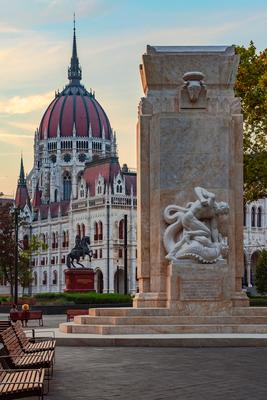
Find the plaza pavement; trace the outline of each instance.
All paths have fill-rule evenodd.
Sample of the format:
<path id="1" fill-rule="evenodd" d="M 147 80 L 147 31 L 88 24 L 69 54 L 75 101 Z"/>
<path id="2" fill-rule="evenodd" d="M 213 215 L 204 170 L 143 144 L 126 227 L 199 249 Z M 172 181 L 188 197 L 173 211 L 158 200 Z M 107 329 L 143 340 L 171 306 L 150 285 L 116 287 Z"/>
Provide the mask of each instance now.
<path id="1" fill-rule="evenodd" d="M 249 400 L 261 400 L 266 398 L 267 389 L 266 370 L 267 348 L 142 348 L 120 348 L 108 347 L 104 348 L 84 347 L 58 347 L 57 351 L 55 371 L 50 390 L 47 400 L 83 400 L 88 399 L 111 400 L 115 399 L 130 400 Z"/>
<path id="2" fill-rule="evenodd" d="M 199 347 L 123 347 L 79 346 L 79 336 L 75 346 L 58 346 L 56 350 L 56 365 L 47 400 L 83 400 L 88 399 L 111 400 L 115 399 L 132 400 L 249 400 L 261 400 L 266 398 L 267 389 L 266 370 L 267 347 L 209 347 L 205 348 Z M 44 329 L 55 329 L 59 323 L 66 320 L 65 315 L 44 316 Z M 38 327 L 38 323 L 31 321 L 28 328 Z M 7 318 L 6 314 L 0 314 L 0 319 Z"/>

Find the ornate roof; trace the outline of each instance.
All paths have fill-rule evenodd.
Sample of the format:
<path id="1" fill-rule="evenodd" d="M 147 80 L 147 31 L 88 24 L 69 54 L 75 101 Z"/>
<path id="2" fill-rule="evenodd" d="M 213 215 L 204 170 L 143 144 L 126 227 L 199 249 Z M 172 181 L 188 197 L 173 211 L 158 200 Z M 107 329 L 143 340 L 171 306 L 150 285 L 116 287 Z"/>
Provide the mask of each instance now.
<path id="1" fill-rule="evenodd" d="M 73 44 L 71 61 L 68 73 L 69 83 L 62 92 L 57 93 L 45 112 L 42 118 L 39 129 L 39 139 L 42 140 L 50 138 L 79 136 L 83 137 L 89 136 L 111 140 L 111 128 L 109 120 L 103 108 L 95 98 L 95 94 L 86 90 L 84 86 L 80 83 L 82 76 L 82 72 L 77 54 L 76 33 L 74 23 Z"/>

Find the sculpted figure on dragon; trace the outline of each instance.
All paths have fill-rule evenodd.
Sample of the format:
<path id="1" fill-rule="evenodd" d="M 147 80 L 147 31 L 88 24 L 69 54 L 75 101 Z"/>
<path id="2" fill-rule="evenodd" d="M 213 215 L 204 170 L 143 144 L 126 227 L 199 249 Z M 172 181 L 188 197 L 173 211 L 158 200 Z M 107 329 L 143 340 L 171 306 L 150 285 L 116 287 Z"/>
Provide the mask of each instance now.
<path id="1" fill-rule="evenodd" d="M 218 260 L 223 258 L 227 255 L 228 247 L 218 229 L 218 220 L 221 215 L 225 215 L 229 213 L 229 205 L 225 202 L 216 202 L 214 194 L 201 187 L 197 187 L 194 189 L 198 199 L 194 202 L 190 202 L 184 207 L 173 205 L 167 206 L 164 211 L 164 221 L 170 225 L 166 228 L 163 239 L 164 244 L 167 254 L 166 259 L 176 261 L 180 259 L 195 259 L 202 263 L 214 263 Z"/>

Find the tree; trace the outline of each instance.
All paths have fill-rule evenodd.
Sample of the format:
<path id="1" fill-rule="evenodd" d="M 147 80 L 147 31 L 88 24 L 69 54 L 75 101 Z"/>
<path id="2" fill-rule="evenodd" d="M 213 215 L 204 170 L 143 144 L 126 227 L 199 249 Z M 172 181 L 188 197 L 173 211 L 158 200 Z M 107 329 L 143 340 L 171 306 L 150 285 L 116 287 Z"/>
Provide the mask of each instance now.
<path id="1" fill-rule="evenodd" d="M 256 288 L 259 293 L 263 293 L 267 292 L 267 250 L 264 249 L 261 253 L 257 261 L 256 265 L 255 284 Z"/>
<path id="2" fill-rule="evenodd" d="M 0 204 L 0 277 L 4 279 L 10 286 L 10 293 L 13 298 L 14 292 L 14 276 L 15 254 L 15 248 L 16 244 L 15 237 L 15 223 L 12 203 Z M 29 241 L 21 240 L 18 244 L 18 279 L 24 293 L 25 287 L 29 287 L 32 281 L 32 270 L 30 262 L 33 253 L 37 253 L 40 248 L 46 249 L 46 246 L 37 237 L 33 236 Z M 25 228 L 25 222 L 23 218 L 19 218 L 19 225 Z"/>
<path id="3" fill-rule="evenodd" d="M 19 282 L 22 288 L 24 295 L 24 289 L 30 287 L 33 280 L 32 269 L 30 264 L 32 255 L 37 253 L 41 248 L 44 250 L 48 247 L 34 235 L 30 240 L 20 242 L 20 246 L 18 266 L 18 270 Z"/>
<path id="4" fill-rule="evenodd" d="M 257 54 L 255 44 L 251 41 L 248 47 L 240 46 L 236 46 L 236 51 L 240 56 L 240 61 L 235 88 L 236 94 L 241 97 L 241 102 L 244 119 L 244 200 L 247 202 L 267 196 L 267 49 Z"/>
<path id="5" fill-rule="evenodd" d="M 14 288 L 14 261 L 15 247 L 14 222 L 14 218 L 11 212 L 12 207 L 12 203 L 5 203 L 0 205 L 0 275 L 4 280 L 10 284 L 10 288 L 11 296 L 13 296 Z"/>

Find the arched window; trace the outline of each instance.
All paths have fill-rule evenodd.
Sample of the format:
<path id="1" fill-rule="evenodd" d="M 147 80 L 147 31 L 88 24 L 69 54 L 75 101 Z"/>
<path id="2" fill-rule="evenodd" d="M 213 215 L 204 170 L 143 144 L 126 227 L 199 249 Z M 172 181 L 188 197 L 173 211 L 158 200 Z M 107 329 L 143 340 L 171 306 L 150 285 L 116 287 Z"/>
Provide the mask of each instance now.
<path id="1" fill-rule="evenodd" d="M 80 237 L 84 237 L 85 235 L 85 226 L 83 223 L 81 226 L 81 234 L 82 236 Z"/>
<path id="2" fill-rule="evenodd" d="M 247 214 L 247 209 L 245 205 L 243 208 L 243 222 L 244 228 L 246 225 L 247 219 L 246 212 Z"/>
<path id="3" fill-rule="evenodd" d="M 58 280 L 58 275 L 56 270 L 53 271 L 53 275 L 52 284 L 55 285 L 56 285 Z"/>
<path id="4" fill-rule="evenodd" d="M 81 184 L 80 189 L 80 197 L 83 198 L 84 198 L 85 194 L 85 192 L 83 184 Z"/>
<path id="5" fill-rule="evenodd" d="M 119 239 L 123 239 L 124 237 L 124 220 L 122 219 L 119 223 Z"/>
<path id="6" fill-rule="evenodd" d="M 94 241 L 98 241 L 99 239 L 98 227 L 98 223 L 96 221 L 94 224 Z"/>
<path id="7" fill-rule="evenodd" d="M 63 231 L 63 240 L 62 245 L 64 249 L 66 246 L 66 233 L 67 232 Z"/>
<path id="8" fill-rule="evenodd" d="M 66 247 L 70 246 L 69 245 L 69 231 L 66 231 Z"/>
<path id="9" fill-rule="evenodd" d="M 262 208 L 260 207 L 258 207 L 257 218 L 257 227 L 262 227 Z"/>
<path id="10" fill-rule="evenodd" d="M 47 285 L 47 273 L 45 270 L 43 273 L 43 278 L 42 283 L 43 285 Z"/>
<path id="11" fill-rule="evenodd" d="M 23 240 L 23 249 L 26 250 L 29 248 L 29 240 L 28 235 L 24 235 Z"/>
<path id="12" fill-rule="evenodd" d="M 52 249 L 55 249 L 56 245 L 56 236 L 54 231 L 52 234 Z"/>
<path id="13" fill-rule="evenodd" d="M 122 193 L 122 183 L 120 179 L 117 181 L 117 184 L 116 189 L 117 193 Z"/>
<path id="14" fill-rule="evenodd" d="M 103 240 L 103 224 L 100 220 L 98 223 L 98 238 L 99 240 Z"/>
<path id="15" fill-rule="evenodd" d="M 37 286 L 37 272 L 34 272 L 33 275 L 33 285 L 36 286 Z"/>
<path id="16" fill-rule="evenodd" d="M 255 227 L 256 223 L 256 210 L 254 206 L 253 206 L 251 210 L 251 226 L 254 227 Z"/>
<path id="17" fill-rule="evenodd" d="M 55 189 L 54 194 L 54 202 L 57 202 L 58 200 L 58 191 L 59 190 Z"/>
<path id="18" fill-rule="evenodd" d="M 76 234 L 80 237 L 81 237 L 81 229 L 80 224 L 77 224 L 76 230 Z"/>
<path id="19" fill-rule="evenodd" d="M 71 188 L 72 184 L 71 180 L 71 176 L 69 172 L 67 172 L 63 177 L 63 200 L 70 200 L 71 194 Z"/>

